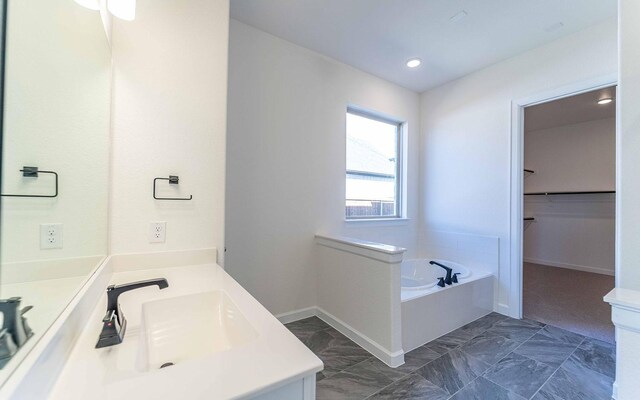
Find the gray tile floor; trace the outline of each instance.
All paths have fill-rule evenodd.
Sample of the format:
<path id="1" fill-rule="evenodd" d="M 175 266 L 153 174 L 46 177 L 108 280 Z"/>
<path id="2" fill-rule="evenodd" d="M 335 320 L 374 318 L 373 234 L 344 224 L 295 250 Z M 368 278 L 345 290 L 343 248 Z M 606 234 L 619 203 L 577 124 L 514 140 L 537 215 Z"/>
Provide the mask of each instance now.
<path id="1" fill-rule="evenodd" d="M 615 349 L 613 345 L 531 320 L 515 320 L 496 313 L 492 313 L 435 340 L 405 355 L 405 364 L 398 368 L 390 368 L 326 323 L 315 317 L 287 324 L 287 328 L 322 359 L 326 368 L 317 375 L 317 400 L 403 399 L 456 400 L 591 400 L 610 400 L 615 368 Z"/>

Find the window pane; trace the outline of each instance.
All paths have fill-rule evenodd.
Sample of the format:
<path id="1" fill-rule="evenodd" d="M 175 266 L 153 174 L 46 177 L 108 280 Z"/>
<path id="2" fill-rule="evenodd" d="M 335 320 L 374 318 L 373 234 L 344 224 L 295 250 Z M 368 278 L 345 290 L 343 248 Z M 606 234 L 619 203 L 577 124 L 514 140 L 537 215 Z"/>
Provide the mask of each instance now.
<path id="1" fill-rule="evenodd" d="M 347 112 L 346 209 L 346 218 L 369 217 L 398 217 L 397 192 L 398 124 L 384 122 Z"/>

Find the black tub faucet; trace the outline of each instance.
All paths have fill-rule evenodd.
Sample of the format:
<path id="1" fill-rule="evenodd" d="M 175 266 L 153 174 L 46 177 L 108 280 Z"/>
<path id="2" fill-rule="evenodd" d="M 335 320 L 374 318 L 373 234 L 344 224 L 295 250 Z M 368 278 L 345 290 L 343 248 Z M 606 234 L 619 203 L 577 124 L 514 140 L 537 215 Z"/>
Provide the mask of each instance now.
<path id="1" fill-rule="evenodd" d="M 118 301 L 119 295 L 125 292 L 136 289 L 149 286 L 158 286 L 159 289 L 164 289 L 168 287 L 168 283 L 166 279 L 162 278 L 154 279 L 130 283 L 116 286 L 114 285 L 107 286 L 107 298 L 108 300 L 107 311 L 103 320 L 103 328 L 95 348 L 107 347 L 122 343 L 124 335 L 126 331 L 126 320 L 120 308 Z"/>
<path id="2" fill-rule="evenodd" d="M 435 261 L 428 262 L 432 265 L 436 265 L 446 270 L 446 277 L 444 278 L 444 282 L 447 286 L 452 284 L 452 275 L 453 269 Z M 443 287 L 445 286 L 440 286 Z"/>

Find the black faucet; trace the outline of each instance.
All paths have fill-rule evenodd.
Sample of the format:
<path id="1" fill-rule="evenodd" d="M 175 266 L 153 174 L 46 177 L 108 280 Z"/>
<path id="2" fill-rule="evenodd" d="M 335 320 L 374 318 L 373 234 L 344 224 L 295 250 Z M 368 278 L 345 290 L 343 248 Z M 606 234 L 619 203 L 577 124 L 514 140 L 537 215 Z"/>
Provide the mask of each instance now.
<path id="1" fill-rule="evenodd" d="M 26 312 L 34 307 L 30 306 L 20 309 L 22 298 L 20 297 L 10 297 L 12 298 L 0 300 L 0 311 L 3 315 L 3 323 L 2 330 L 6 329 L 7 333 L 12 337 L 13 341 L 17 347 L 22 347 L 27 340 L 33 335 L 33 333 L 24 316 Z"/>
<path id="2" fill-rule="evenodd" d="M 125 292 L 136 289 L 149 286 L 158 286 L 159 289 L 164 289 L 168 287 L 168 283 L 166 279 L 162 278 L 154 279 L 130 283 L 116 286 L 114 285 L 107 286 L 107 297 L 108 301 L 106 314 L 102 321 L 103 323 L 103 328 L 95 348 L 101 348 L 116 345 L 122 343 L 126 329 L 126 319 L 121 310 L 118 301 L 119 295 Z"/>
<path id="3" fill-rule="evenodd" d="M 428 262 L 432 265 L 436 265 L 446 270 L 446 276 L 443 281 L 439 281 L 438 286 L 444 287 L 443 283 L 447 285 L 451 285 L 452 283 L 452 275 L 453 269 L 435 261 Z"/>

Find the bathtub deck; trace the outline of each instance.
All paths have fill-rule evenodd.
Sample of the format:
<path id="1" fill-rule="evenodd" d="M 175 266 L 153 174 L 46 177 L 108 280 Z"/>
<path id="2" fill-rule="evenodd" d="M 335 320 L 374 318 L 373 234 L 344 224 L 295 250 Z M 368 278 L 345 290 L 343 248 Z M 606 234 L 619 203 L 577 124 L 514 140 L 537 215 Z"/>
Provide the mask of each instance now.
<path id="1" fill-rule="evenodd" d="M 530 320 L 517 320 L 494 313 L 481 318 L 406 354 L 404 365 L 396 369 L 388 367 L 337 331 L 316 317 L 290 323 L 285 326 L 325 362 L 325 370 L 317 374 L 317 399 L 359 400 L 364 399 L 423 399 L 427 400 L 500 399 L 518 400 L 525 399 L 543 400 L 548 398 L 573 400 L 579 392 L 583 398 L 609 400 L 611 396 L 615 364 L 615 349 L 613 345 Z"/>

